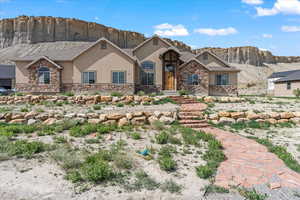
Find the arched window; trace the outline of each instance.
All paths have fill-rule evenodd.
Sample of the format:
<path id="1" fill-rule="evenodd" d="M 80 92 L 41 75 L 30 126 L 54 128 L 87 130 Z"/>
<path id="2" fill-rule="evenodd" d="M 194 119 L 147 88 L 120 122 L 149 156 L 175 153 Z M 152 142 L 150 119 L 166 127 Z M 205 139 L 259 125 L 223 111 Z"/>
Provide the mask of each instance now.
<path id="1" fill-rule="evenodd" d="M 50 84 L 50 71 L 48 67 L 40 67 L 38 71 L 38 80 L 40 84 Z"/>
<path id="2" fill-rule="evenodd" d="M 144 85 L 154 85 L 155 77 L 155 63 L 151 61 L 143 61 L 145 62 L 141 63 L 141 84 Z"/>

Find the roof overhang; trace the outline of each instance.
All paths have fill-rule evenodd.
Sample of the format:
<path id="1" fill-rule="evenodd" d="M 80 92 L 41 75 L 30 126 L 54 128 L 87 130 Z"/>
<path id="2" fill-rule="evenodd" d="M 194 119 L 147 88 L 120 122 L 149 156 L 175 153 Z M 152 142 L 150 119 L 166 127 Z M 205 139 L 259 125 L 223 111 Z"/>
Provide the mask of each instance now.
<path id="1" fill-rule="evenodd" d="M 44 60 L 42 59 L 46 60 L 55 66 L 59 69 L 61 69 L 59 70 L 63 69 L 63 67 L 59 65 L 52 60 L 46 56 L 43 56 L 33 61 L 24 67 L 28 69 L 29 68 L 34 64 L 41 60 Z"/>

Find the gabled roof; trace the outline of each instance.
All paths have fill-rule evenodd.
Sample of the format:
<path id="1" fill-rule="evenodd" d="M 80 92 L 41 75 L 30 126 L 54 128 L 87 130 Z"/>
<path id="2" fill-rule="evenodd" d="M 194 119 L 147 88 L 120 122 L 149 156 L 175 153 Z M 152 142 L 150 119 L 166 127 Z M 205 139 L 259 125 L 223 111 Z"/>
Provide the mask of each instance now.
<path id="1" fill-rule="evenodd" d="M 275 81 L 275 83 L 282 82 L 296 81 L 300 81 L 300 70 L 296 70 L 295 72 L 289 74 L 288 76 L 281 78 L 280 79 Z"/>
<path id="2" fill-rule="evenodd" d="M 0 65 L 0 79 L 10 79 L 15 78 L 15 65 Z"/>
<path id="3" fill-rule="evenodd" d="M 192 58 L 186 62 L 179 66 L 179 69 L 183 67 L 193 61 L 197 62 L 199 64 L 208 70 L 209 70 L 205 64 L 204 64 L 194 57 L 195 58 Z"/>
<path id="4" fill-rule="evenodd" d="M 225 65 L 229 67 L 231 67 L 229 63 L 228 63 L 222 59 L 218 57 L 218 56 L 213 53 L 209 51 L 206 50 L 196 55 L 196 59 L 197 58 L 202 55 L 206 53 L 207 53 L 215 58 L 219 61 L 223 63 Z"/>
<path id="5" fill-rule="evenodd" d="M 155 38 L 158 38 L 159 39 L 170 47 L 174 47 L 175 48 L 172 44 L 162 38 L 157 35 L 155 35 L 150 38 L 146 40 L 134 48 L 133 51 L 134 52 L 138 49 L 140 48 L 150 41 Z"/>
<path id="6" fill-rule="evenodd" d="M 85 49 L 77 55 L 71 59 L 73 60 L 80 56 L 81 55 L 85 52 L 93 47 L 102 41 L 104 41 L 108 43 L 115 48 L 128 57 L 134 61 L 138 60 L 137 59 L 131 55 L 129 54 L 125 51 L 110 41 L 103 37 L 101 38 L 94 43 L 92 45 Z"/>
<path id="7" fill-rule="evenodd" d="M 25 68 L 29 68 L 30 67 L 37 62 L 43 59 L 47 60 L 49 62 L 55 66 L 59 69 L 63 69 L 63 67 L 59 65 L 50 59 L 46 56 L 43 56 L 33 61 L 32 62 L 25 66 Z"/>
<path id="8" fill-rule="evenodd" d="M 292 74 L 293 73 L 300 72 L 300 70 L 290 70 L 292 71 L 288 71 L 276 72 L 272 73 L 268 78 L 268 79 L 275 78 L 280 78 L 288 76 Z"/>

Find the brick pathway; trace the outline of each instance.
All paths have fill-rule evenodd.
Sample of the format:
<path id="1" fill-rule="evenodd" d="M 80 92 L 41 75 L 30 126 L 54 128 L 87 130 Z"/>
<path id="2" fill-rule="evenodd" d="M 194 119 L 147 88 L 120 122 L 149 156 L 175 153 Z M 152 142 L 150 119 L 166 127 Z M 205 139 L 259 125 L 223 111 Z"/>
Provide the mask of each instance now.
<path id="1" fill-rule="evenodd" d="M 267 148 L 253 140 L 249 139 L 227 131 L 211 127 L 207 124 L 205 120 L 195 119 L 202 116 L 202 111 L 206 109 L 206 105 L 187 98 L 173 97 L 173 99 L 182 104 L 179 115 L 181 124 L 187 127 L 193 128 L 197 130 L 201 130 L 207 133 L 213 134 L 222 144 L 224 148 L 224 154 L 228 157 L 226 161 L 222 162 L 218 169 L 215 180 L 215 185 L 226 187 L 234 186 L 253 187 L 257 185 L 266 184 L 272 189 L 284 187 L 291 188 L 300 188 L 300 174 L 293 171 L 285 166 L 284 162 L 278 158 L 275 154 L 268 152 Z"/>

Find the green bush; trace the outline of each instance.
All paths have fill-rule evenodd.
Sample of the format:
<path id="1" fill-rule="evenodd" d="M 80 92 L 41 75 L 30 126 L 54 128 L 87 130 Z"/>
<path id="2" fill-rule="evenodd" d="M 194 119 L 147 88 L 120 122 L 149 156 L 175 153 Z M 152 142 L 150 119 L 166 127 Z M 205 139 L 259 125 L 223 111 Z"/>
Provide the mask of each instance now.
<path id="1" fill-rule="evenodd" d="M 170 171 L 175 171 L 176 169 L 177 164 L 176 163 L 173 159 L 172 157 L 166 156 L 160 156 L 158 159 L 159 164 L 161 169 L 167 171 L 172 172 Z"/>
<path id="2" fill-rule="evenodd" d="M 137 94 L 139 96 L 145 96 L 145 92 L 143 91 L 138 91 Z"/>
<path id="3" fill-rule="evenodd" d="M 172 180 L 168 180 L 164 182 L 161 186 L 162 187 L 160 187 L 163 192 L 168 191 L 171 193 L 181 193 L 182 187 L 182 186 L 176 183 Z"/>
<path id="4" fill-rule="evenodd" d="M 297 98 L 299 98 L 300 96 L 300 89 L 298 88 L 294 90 L 293 93 L 296 97 Z"/>
<path id="5" fill-rule="evenodd" d="M 206 179 L 210 177 L 214 174 L 214 170 L 210 167 L 207 165 L 202 165 L 204 166 L 200 166 L 196 167 L 196 171 L 198 176 L 201 178 Z"/>
<path id="6" fill-rule="evenodd" d="M 112 169 L 108 162 L 101 160 L 97 160 L 93 161 L 88 161 L 84 163 L 80 170 L 83 179 L 89 181 L 96 183 L 97 183 L 109 180 L 113 178 L 114 174 Z"/>
<path id="7" fill-rule="evenodd" d="M 177 104 L 173 99 L 166 97 L 167 98 L 163 98 L 159 100 L 153 101 L 153 104 L 156 105 L 160 105 L 168 103 Z"/>
<path id="8" fill-rule="evenodd" d="M 131 135 L 131 138 L 135 140 L 137 140 L 141 139 L 141 134 L 137 132 L 133 132 Z"/>
<path id="9" fill-rule="evenodd" d="M 179 93 L 180 96 L 189 95 L 189 91 L 185 90 L 180 90 Z"/>
<path id="10" fill-rule="evenodd" d="M 61 94 L 64 96 L 66 96 L 71 97 L 75 95 L 73 92 L 66 92 Z"/>
<path id="11" fill-rule="evenodd" d="M 118 92 L 112 92 L 111 95 L 113 97 L 122 97 L 124 95 L 122 93 Z"/>
<path id="12" fill-rule="evenodd" d="M 140 170 L 135 173 L 135 178 L 137 179 L 133 182 L 135 183 L 125 185 L 125 189 L 129 191 L 141 191 L 142 189 L 151 190 L 155 190 L 160 187 L 160 184 L 150 177 L 149 176 L 146 172 Z"/>
<path id="13" fill-rule="evenodd" d="M 122 103 L 117 103 L 116 106 L 119 107 L 124 107 L 124 104 Z"/>
<path id="14" fill-rule="evenodd" d="M 127 156 L 126 154 L 119 153 L 114 156 L 114 163 L 117 168 L 122 169 L 132 169 L 133 167 L 133 163 L 132 159 Z"/>
<path id="15" fill-rule="evenodd" d="M 169 135 L 167 132 L 163 131 L 161 132 L 155 136 L 156 142 L 159 144 L 166 144 L 168 143 Z"/>
<path id="16" fill-rule="evenodd" d="M 97 104 L 93 106 L 93 109 L 96 110 L 101 110 L 101 105 L 97 105 Z"/>

